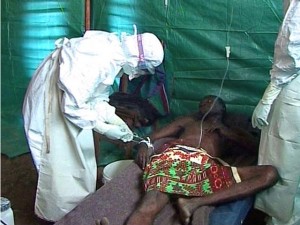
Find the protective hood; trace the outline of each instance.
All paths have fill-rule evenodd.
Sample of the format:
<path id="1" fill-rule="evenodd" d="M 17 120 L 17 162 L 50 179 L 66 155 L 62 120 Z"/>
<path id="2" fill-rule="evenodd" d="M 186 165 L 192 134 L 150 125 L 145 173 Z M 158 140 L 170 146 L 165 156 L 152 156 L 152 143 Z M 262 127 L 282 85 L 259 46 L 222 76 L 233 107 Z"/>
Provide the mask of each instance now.
<path id="1" fill-rule="evenodd" d="M 126 56 L 126 63 L 122 66 L 125 73 L 129 75 L 129 80 L 130 80 L 143 74 L 143 70 L 147 69 L 150 73 L 154 74 L 154 68 L 158 66 L 162 63 L 164 57 L 164 53 L 162 45 L 160 41 L 154 34 L 150 33 L 142 33 L 144 34 L 127 35 L 129 36 L 123 34 L 121 38 L 122 46 L 124 52 Z"/>

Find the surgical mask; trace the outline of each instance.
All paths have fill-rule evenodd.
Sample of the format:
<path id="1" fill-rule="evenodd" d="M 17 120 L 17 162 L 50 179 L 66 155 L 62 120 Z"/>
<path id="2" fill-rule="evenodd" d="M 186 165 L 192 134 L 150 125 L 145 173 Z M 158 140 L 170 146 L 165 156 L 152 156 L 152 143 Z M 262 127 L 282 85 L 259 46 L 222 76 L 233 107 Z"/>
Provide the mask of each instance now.
<path id="1" fill-rule="evenodd" d="M 153 74 L 154 73 L 154 69 L 152 73 L 146 68 L 137 66 L 135 67 L 130 66 L 129 64 L 126 64 L 122 67 L 125 74 L 129 75 L 129 80 L 131 80 L 140 76 L 149 74 Z"/>

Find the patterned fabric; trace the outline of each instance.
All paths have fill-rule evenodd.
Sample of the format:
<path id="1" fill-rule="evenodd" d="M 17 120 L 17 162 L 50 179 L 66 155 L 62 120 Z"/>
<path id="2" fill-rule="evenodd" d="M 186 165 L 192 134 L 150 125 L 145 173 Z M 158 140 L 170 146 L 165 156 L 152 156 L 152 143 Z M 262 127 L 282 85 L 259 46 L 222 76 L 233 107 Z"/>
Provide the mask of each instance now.
<path id="1" fill-rule="evenodd" d="M 180 145 L 176 145 L 175 147 L 171 147 L 161 154 L 152 156 L 150 163 L 146 166 L 143 177 L 144 179 L 145 191 L 156 190 L 167 193 L 189 196 L 205 196 L 213 193 L 219 190 L 227 188 L 235 183 L 240 182 L 240 180 L 235 167 L 230 167 L 220 159 L 211 157 L 202 149 L 197 149 Z"/>

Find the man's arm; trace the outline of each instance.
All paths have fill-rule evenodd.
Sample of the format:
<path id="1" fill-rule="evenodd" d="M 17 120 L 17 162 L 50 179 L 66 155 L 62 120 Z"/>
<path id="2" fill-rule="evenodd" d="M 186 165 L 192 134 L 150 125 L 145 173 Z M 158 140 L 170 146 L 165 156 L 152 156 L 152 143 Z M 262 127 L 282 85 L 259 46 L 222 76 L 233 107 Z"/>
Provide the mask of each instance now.
<path id="1" fill-rule="evenodd" d="M 180 134 L 181 131 L 183 131 L 185 125 L 190 122 L 194 121 L 193 117 L 187 116 L 183 117 L 180 117 L 175 120 L 169 124 L 163 127 L 158 130 L 153 132 L 150 136 L 150 139 L 152 143 L 155 141 L 163 138 L 176 137 Z"/>

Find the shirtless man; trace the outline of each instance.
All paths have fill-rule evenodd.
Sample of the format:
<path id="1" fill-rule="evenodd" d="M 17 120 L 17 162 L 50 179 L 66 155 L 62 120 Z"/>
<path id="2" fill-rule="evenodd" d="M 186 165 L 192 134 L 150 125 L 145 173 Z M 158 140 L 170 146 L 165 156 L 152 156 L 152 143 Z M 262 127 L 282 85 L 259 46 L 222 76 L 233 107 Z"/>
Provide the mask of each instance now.
<path id="1" fill-rule="evenodd" d="M 275 184 L 279 178 L 275 168 L 267 165 L 261 166 L 233 167 L 221 165 L 220 161 L 212 157 L 222 157 L 226 154 L 224 146 L 229 142 L 236 144 L 246 151 L 257 151 L 257 146 L 253 145 L 248 134 L 238 129 L 231 129 L 222 122 L 226 112 L 226 108 L 224 103 L 221 99 L 214 96 L 206 96 L 199 106 L 199 112 L 193 116 L 181 117 L 150 136 L 151 142 L 171 137 L 171 140 L 156 148 L 155 153 L 161 153 L 150 158 L 149 143 L 140 143 L 137 162 L 144 170 L 145 194 L 137 208 L 131 215 L 126 223 L 128 225 L 151 225 L 157 215 L 169 201 L 170 194 L 177 198 L 177 204 L 183 224 L 189 224 L 191 216 L 195 209 L 201 206 L 218 204 L 228 202 L 250 196 Z M 192 189 L 189 182 L 186 186 L 180 186 L 182 182 L 183 177 L 178 176 L 179 172 L 184 173 L 184 171 L 176 171 L 174 178 L 165 168 L 160 169 L 160 174 L 165 173 L 163 178 L 157 178 L 157 169 L 162 163 L 164 168 L 172 159 L 172 154 L 176 156 L 176 160 L 181 162 L 178 155 L 184 155 L 184 158 L 190 157 L 190 154 L 196 154 L 192 161 L 197 161 L 197 157 L 207 160 L 205 165 L 184 161 L 182 165 L 186 168 L 188 163 L 192 164 L 192 171 L 185 175 L 189 175 L 200 168 L 208 167 L 212 165 L 219 169 L 225 177 L 219 177 L 222 181 L 222 188 L 214 187 L 213 180 L 208 181 L 211 188 L 206 189 L 202 179 L 205 175 L 197 174 L 200 178 L 199 182 L 191 185 L 197 189 Z M 198 148 L 189 152 L 189 148 L 183 146 Z M 170 168 L 175 169 L 171 166 L 176 161 L 171 161 Z M 177 144 L 181 144 L 179 147 L 171 148 Z"/>

